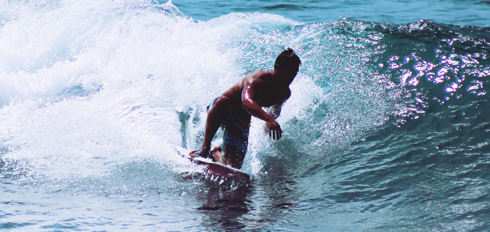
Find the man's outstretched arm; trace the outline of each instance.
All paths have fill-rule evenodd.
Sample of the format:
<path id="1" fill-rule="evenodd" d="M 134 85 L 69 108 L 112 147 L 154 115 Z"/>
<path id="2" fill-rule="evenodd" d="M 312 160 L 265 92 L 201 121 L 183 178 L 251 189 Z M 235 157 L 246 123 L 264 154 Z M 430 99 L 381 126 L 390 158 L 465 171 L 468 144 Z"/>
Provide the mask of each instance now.
<path id="1" fill-rule="evenodd" d="M 279 124 L 274 117 L 263 110 L 261 106 L 256 103 L 253 99 L 254 94 L 255 94 L 254 90 L 258 84 L 260 84 L 258 80 L 252 80 L 246 82 L 244 89 L 242 93 L 242 107 L 249 113 L 253 116 L 265 121 L 266 121 L 266 125 L 269 130 L 269 136 L 273 139 L 280 139 L 282 135 L 282 131 Z"/>

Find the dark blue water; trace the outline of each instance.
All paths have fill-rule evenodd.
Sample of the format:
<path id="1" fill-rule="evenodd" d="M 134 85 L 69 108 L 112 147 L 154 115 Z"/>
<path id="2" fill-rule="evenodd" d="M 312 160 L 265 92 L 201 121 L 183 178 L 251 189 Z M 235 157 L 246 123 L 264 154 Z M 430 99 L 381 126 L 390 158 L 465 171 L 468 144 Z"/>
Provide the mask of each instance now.
<path id="1" fill-rule="evenodd" d="M 0 8 L 0 186 L 0 228 L 15 231 L 411 231 L 484 231 L 490 228 L 490 207 L 489 203 L 490 127 L 488 89 L 490 70 L 490 51 L 489 4 L 484 1 L 389 2 L 379 1 L 296 2 L 280 1 L 180 1 L 157 3 L 145 1 L 83 1 L 3 2 Z M 260 120 L 252 121 L 250 143 L 243 170 L 251 174 L 251 182 L 241 183 L 204 176 L 202 168 L 180 157 L 176 150 L 196 148 L 202 140 L 206 104 L 249 71 L 271 68 L 275 57 L 287 46 L 298 52 L 303 64 L 291 87 L 292 94 L 278 119 L 285 133 L 280 141 L 271 141 L 263 131 Z"/>

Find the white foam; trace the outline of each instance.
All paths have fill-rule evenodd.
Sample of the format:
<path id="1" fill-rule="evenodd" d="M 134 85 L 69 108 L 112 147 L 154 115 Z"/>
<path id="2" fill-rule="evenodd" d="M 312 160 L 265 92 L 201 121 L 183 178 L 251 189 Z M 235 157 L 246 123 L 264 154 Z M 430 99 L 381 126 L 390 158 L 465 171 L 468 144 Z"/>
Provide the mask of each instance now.
<path id="1" fill-rule="evenodd" d="M 182 15 L 170 2 L 163 5 L 150 4 L 146 1 L 98 1 L 94 0 L 74 1 L 66 0 L 40 6 L 33 3 L 3 3 L 7 6 L 1 13 L 4 18 L 6 14 L 15 15 L 0 28 L 0 102 L 6 103 L 0 110 L 1 142 L 11 150 L 2 158 L 17 160 L 28 160 L 32 168 L 44 174 L 59 176 L 73 174 L 98 175 L 110 170 L 111 165 L 139 157 L 161 159 L 165 164 L 179 160 L 172 147 L 182 143 L 181 126 L 177 111 L 191 110 L 192 117 L 199 116 L 201 121 L 188 126 L 188 146 L 196 146 L 195 138 L 203 128 L 204 110 L 209 101 L 239 79 L 243 71 L 234 64 L 240 51 L 235 47 L 226 45 L 230 39 L 238 37 L 244 29 L 255 21 L 267 21 L 267 15 L 233 15 L 207 22 L 198 22 Z M 274 19 L 285 21 L 284 18 L 273 16 Z"/>
<path id="2" fill-rule="evenodd" d="M 132 160 L 149 158 L 166 164 L 185 166 L 187 161 L 179 157 L 173 147 L 186 143 L 188 149 L 196 148 L 202 139 L 207 104 L 252 69 L 270 69 L 277 54 L 287 46 L 301 52 L 303 35 L 296 37 L 287 32 L 291 27 L 300 24 L 280 16 L 268 14 L 242 14 L 234 13 L 204 22 L 184 16 L 170 2 L 160 5 L 141 0 L 115 1 L 83 0 L 50 1 L 42 7 L 33 3 L 4 3 L 5 7 L 0 13 L 4 17 L 14 14 L 0 28 L 0 105 L 0 146 L 9 147 L 3 159 L 27 160 L 34 169 L 45 175 L 62 177 L 66 175 L 100 175 L 111 170 L 112 166 Z M 311 77 L 300 72 L 292 87 L 294 93 L 285 106 L 279 122 L 285 126 L 292 120 L 301 120 L 312 101 L 326 101 L 327 93 L 313 82 Z M 250 153 L 246 166 L 255 175 L 263 167 L 256 155 L 270 148 L 260 123 L 255 120 L 252 126 Z M 179 113 L 189 116 L 183 137 Z M 302 129 L 292 126 L 286 136 L 302 136 L 294 131 Z M 312 133 L 322 129 L 315 126 L 306 129 Z"/>

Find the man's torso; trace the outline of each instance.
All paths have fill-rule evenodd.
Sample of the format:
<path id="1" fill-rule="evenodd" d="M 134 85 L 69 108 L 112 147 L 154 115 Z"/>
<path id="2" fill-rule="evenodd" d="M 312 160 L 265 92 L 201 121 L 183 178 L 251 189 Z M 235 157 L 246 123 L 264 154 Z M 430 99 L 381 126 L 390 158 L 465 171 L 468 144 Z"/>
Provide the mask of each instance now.
<path id="1" fill-rule="evenodd" d="M 291 94 L 289 86 L 281 87 L 273 82 L 271 72 L 263 71 L 257 71 L 246 76 L 241 80 L 223 93 L 224 96 L 228 97 L 231 101 L 231 108 L 234 113 L 242 118 L 246 118 L 250 119 L 250 115 L 242 106 L 242 94 L 247 82 L 251 81 L 255 81 L 260 82 L 254 89 L 254 97 L 252 98 L 256 103 L 262 107 L 269 107 L 276 104 L 284 102 Z"/>

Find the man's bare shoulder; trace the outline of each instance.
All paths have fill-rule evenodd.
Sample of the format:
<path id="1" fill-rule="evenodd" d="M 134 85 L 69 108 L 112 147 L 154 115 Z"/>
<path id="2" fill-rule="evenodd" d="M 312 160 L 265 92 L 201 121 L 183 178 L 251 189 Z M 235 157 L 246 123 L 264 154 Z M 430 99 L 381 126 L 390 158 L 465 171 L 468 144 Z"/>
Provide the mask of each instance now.
<path id="1" fill-rule="evenodd" d="M 263 70 L 259 70 L 261 71 L 257 71 L 253 73 L 256 78 L 260 78 L 267 77 L 272 75 L 272 72 Z"/>
<path id="2" fill-rule="evenodd" d="M 271 76 L 272 76 L 272 72 L 268 71 L 267 71 L 262 70 L 258 71 L 248 74 L 244 79 L 249 82 L 261 82 Z"/>
<path id="3" fill-rule="evenodd" d="M 256 86 L 260 86 L 263 81 L 264 77 L 265 77 L 272 74 L 272 72 L 260 70 L 261 71 L 256 71 L 248 74 L 244 77 L 238 82 L 222 94 L 231 98 L 234 98 L 241 95 L 242 92 L 247 85 Z"/>

